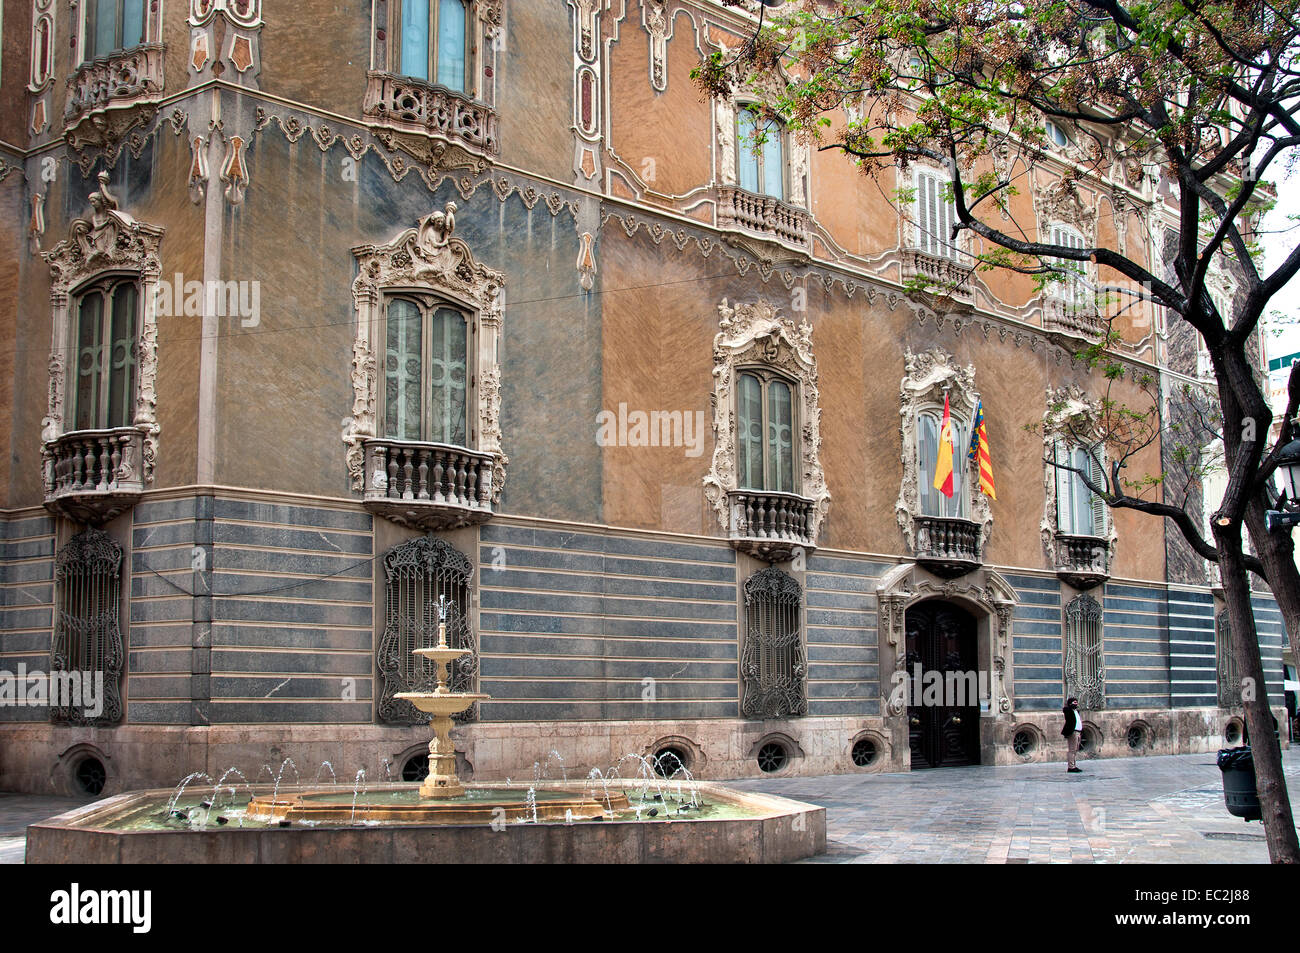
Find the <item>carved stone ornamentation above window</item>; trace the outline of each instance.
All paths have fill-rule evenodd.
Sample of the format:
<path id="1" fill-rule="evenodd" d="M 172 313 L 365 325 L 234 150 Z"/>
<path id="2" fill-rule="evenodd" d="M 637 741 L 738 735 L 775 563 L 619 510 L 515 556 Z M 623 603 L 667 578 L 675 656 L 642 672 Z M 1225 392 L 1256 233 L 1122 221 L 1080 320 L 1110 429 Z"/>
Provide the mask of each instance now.
<path id="1" fill-rule="evenodd" d="M 70 236 L 42 256 L 51 269 L 52 338 L 49 365 L 48 411 L 42 422 L 43 474 L 46 507 L 78 521 L 95 524 L 108 521 L 132 505 L 152 480 L 159 432 L 156 413 L 157 347 L 156 291 L 161 270 L 159 247 L 165 229 L 139 222 L 118 208 L 117 199 L 108 192 L 108 173 L 99 173 L 99 190 L 91 194 L 92 218 L 72 222 Z M 121 365 L 133 360 L 133 372 L 110 381 L 85 372 L 85 366 Z M 112 356 L 99 353 L 106 347 L 115 348 Z M 68 393 L 74 374 L 77 388 Z M 74 398 L 80 405 L 72 417 Z M 112 333 L 98 334 L 100 326 Z"/>
<path id="2" fill-rule="evenodd" d="M 362 491 L 367 509 L 397 522 L 430 531 L 487 521 L 503 487 L 508 460 L 501 447 L 500 410 L 500 370 L 496 352 L 502 324 L 504 275 L 477 262 L 464 240 L 453 237 L 456 206 L 449 202 L 444 211 L 431 213 L 384 245 L 361 245 L 351 249 L 360 269 L 353 285 L 356 320 L 352 374 L 354 396 L 353 415 L 344 420 L 343 441 L 353 490 Z"/>
<path id="3" fill-rule="evenodd" d="M 725 299 L 720 305 L 720 329 L 713 344 L 714 384 L 711 399 L 715 445 L 710 471 L 704 480 L 705 495 L 735 548 L 771 562 L 789 559 L 795 550 L 813 550 L 831 498 L 820 459 L 820 413 L 817 369 L 811 341 L 812 328 L 805 322 L 797 327 L 765 300 L 730 307 Z M 753 380 L 758 388 L 762 380 L 773 379 L 791 395 L 789 419 L 754 424 L 759 431 L 749 451 L 764 461 L 749 478 L 742 478 L 743 462 L 738 459 L 738 448 L 749 436 L 742 433 L 738 376 Z M 788 477 L 782 464 L 767 457 L 768 434 L 774 435 L 773 448 L 778 456 L 787 452 L 791 460 Z M 789 440 L 778 436 L 785 426 L 790 428 Z M 759 471 L 777 477 L 765 481 Z"/>
<path id="4" fill-rule="evenodd" d="M 477 173 L 486 168 L 500 152 L 495 96 L 496 55 L 503 37 L 503 0 L 416 0 L 415 4 L 396 0 L 372 0 L 373 43 L 362 114 L 380 141 L 391 150 L 401 150 L 432 170 L 465 168 Z"/>
<path id="5" fill-rule="evenodd" d="M 1104 486 L 1104 448 L 1096 445 L 1101 410 L 1099 402 L 1089 400 L 1077 385 L 1047 391 L 1048 408 L 1043 420 L 1043 448 L 1045 508 L 1040 530 L 1046 556 L 1060 578 L 1077 588 L 1088 589 L 1110 578 L 1117 539 L 1117 535 L 1110 509 L 1085 486 L 1079 473 L 1055 465 L 1054 460 L 1079 470 L 1087 469 L 1094 483 Z"/>
<path id="6" fill-rule="evenodd" d="M 986 494 L 979 492 L 978 464 L 968 458 L 969 427 L 979 400 L 974 381 L 974 366 L 959 366 L 951 355 L 939 348 L 919 353 L 905 352 L 905 373 L 900 386 L 900 419 L 903 476 L 896 506 L 896 519 L 917 561 L 942 576 L 957 576 L 980 566 L 992 523 L 992 514 Z M 953 498 L 945 498 L 931 487 L 939 424 L 947 395 L 955 434 Z"/>

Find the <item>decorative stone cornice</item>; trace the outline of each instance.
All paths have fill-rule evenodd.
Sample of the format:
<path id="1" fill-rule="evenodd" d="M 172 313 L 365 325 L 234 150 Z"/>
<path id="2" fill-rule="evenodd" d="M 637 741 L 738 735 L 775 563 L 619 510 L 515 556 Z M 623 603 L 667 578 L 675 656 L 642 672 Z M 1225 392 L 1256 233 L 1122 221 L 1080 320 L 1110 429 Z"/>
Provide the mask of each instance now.
<path id="1" fill-rule="evenodd" d="M 736 521 L 730 511 L 729 494 L 739 489 L 736 460 L 736 411 L 734 405 L 735 376 L 738 368 L 751 364 L 771 368 L 790 378 L 797 387 L 800 480 L 797 495 L 812 504 L 802 523 L 810 548 L 814 547 L 831 498 L 820 459 L 820 412 L 817 368 L 812 346 L 812 328 L 805 320 L 797 327 L 766 300 L 731 307 L 725 298 L 719 306 L 719 329 L 713 343 L 714 383 L 711 399 L 715 445 L 710 470 L 704 479 L 705 494 L 726 534 L 733 537 Z"/>
<path id="2" fill-rule="evenodd" d="M 478 325 L 477 360 L 470 354 L 470 366 L 476 378 L 477 408 L 473 415 L 479 439 L 474 450 L 494 456 L 491 502 L 497 502 L 503 487 L 508 460 L 501 447 L 500 410 L 500 368 L 496 360 L 497 344 L 502 327 L 504 275 L 477 262 L 467 244 L 454 236 L 456 204 L 448 202 L 443 211 L 431 213 L 387 243 L 358 245 L 351 250 L 360 268 L 352 286 L 357 318 L 352 369 L 354 395 L 353 414 L 343 420 L 343 441 L 347 446 L 347 465 L 354 490 L 365 490 L 365 440 L 377 437 L 379 380 L 372 341 L 376 341 L 385 289 L 423 289 L 445 297 L 472 312 Z"/>

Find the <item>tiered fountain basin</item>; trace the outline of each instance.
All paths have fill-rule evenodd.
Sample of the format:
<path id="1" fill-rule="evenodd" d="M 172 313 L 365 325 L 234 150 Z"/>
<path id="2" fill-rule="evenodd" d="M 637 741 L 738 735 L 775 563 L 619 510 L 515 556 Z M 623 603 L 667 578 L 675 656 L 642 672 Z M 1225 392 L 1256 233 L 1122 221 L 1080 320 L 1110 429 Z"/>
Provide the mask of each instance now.
<path id="1" fill-rule="evenodd" d="M 430 863 L 787 863 L 824 852 L 826 844 L 825 808 L 768 795 L 734 791 L 714 783 L 696 783 L 689 798 L 678 795 L 675 783 L 665 782 L 661 791 L 641 780 L 613 780 L 607 783 L 540 782 L 527 786 L 480 782 L 453 799 L 420 798 L 417 784 L 379 785 L 356 796 L 343 785 L 328 789 L 253 784 L 207 811 L 201 793 L 183 797 L 168 809 L 175 793 L 169 789 L 130 792 L 85 806 L 27 828 L 27 863 Z"/>

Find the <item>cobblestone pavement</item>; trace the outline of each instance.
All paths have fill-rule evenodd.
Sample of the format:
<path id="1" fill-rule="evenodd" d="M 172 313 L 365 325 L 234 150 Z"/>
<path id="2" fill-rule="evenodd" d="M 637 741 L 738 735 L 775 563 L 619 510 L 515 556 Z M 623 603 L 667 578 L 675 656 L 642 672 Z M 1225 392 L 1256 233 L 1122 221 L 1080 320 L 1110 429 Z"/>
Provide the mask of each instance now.
<path id="1" fill-rule="evenodd" d="M 1067 774 L 1063 763 L 930 769 L 904 774 L 870 774 L 759 779 L 730 782 L 733 787 L 794 798 L 827 807 L 828 853 L 804 862 L 841 863 L 1267 863 L 1268 857 L 1261 823 L 1246 823 L 1227 814 L 1214 752 L 1204 754 L 1081 761 L 1082 774 Z M 1300 751 L 1284 751 L 1284 770 L 1293 802 L 1300 800 Z"/>
<path id="2" fill-rule="evenodd" d="M 917 771 L 909 774 L 872 774 L 756 779 L 728 782 L 730 786 L 785 796 L 827 807 L 828 852 L 806 863 L 1266 863 L 1267 853 L 1261 824 L 1243 822 L 1227 814 L 1214 753 L 1191 755 L 1082 761 L 1083 774 L 1069 775 L 1060 763 L 994 767 L 978 766 Z M 0 793 L 0 863 L 23 863 L 26 826 L 84 804 L 88 800 Z M 1292 796 L 1300 802 L 1300 750 L 1284 752 L 1284 768 Z"/>

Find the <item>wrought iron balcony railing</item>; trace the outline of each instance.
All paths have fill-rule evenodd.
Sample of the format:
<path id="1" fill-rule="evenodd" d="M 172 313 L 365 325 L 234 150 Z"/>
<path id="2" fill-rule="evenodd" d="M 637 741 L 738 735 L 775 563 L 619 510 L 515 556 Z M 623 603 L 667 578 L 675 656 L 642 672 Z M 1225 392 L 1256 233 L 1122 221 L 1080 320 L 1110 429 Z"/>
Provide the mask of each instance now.
<path id="1" fill-rule="evenodd" d="M 932 255 L 916 250 L 907 250 L 903 256 L 903 277 L 906 284 L 924 285 L 925 292 L 949 296 L 957 300 L 970 301 L 972 296 L 968 269 L 952 259 Z"/>
<path id="2" fill-rule="evenodd" d="M 730 516 L 730 540 L 736 549 L 770 562 L 780 562 L 791 558 L 796 550 L 801 549 L 807 554 L 816 547 L 811 531 L 813 502 L 809 499 L 792 493 L 743 489 L 730 491 L 728 497 Z"/>
<path id="3" fill-rule="evenodd" d="M 913 524 L 915 537 L 914 554 L 916 561 L 938 575 L 954 578 L 976 568 L 983 563 L 983 548 L 982 529 L 978 523 L 966 518 L 919 516 L 914 518 Z"/>
<path id="4" fill-rule="evenodd" d="M 371 512 L 399 523 L 425 530 L 449 529 L 484 522 L 492 516 L 493 455 L 450 445 L 381 438 L 365 440 L 365 482 L 364 506 Z"/>
<path id="5" fill-rule="evenodd" d="M 126 427 L 103 430 L 76 431 L 64 434 L 43 446 L 46 509 L 81 522 L 96 525 L 109 521 L 135 504 L 144 491 L 143 463 L 144 435 L 138 428 Z"/>
<path id="6" fill-rule="evenodd" d="M 1071 535 L 1059 533 L 1055 534 L 1056 547 L 1057 577 L 1080 589 L 1089 589 L 1107 580 L 1110 575 L 1110 548 L 1108 540 L 1100 537 Z"/>
<path id="7" fill-rule="evenodd" d="M 758 194 L 733 186 L 723 186 L 718 189 L 718 203 L 717 222 L 719 227 L 740 229 L 763 238 L 771 239 L 807 252 L 811 246 L 808 211 L 769 196 Z"/>
<path id="8" fill-rule="evenodd" d="M 497 127 L 497 116 L 491 108 L 446 88 L 413 78 L 380 71 L 369 71 L 367 75 L 367 85 L 363 106 L 363 115 L 368 121 L 402 132 L 413 132 L 445 139 L 463 147 L 470 153 L 482 156 L 494 156 L 500 152 Z"/>

